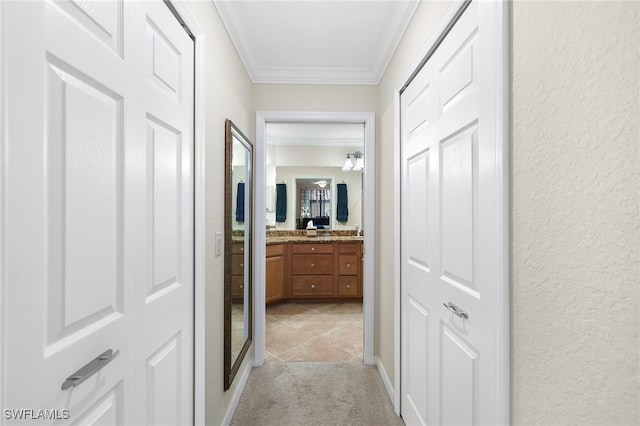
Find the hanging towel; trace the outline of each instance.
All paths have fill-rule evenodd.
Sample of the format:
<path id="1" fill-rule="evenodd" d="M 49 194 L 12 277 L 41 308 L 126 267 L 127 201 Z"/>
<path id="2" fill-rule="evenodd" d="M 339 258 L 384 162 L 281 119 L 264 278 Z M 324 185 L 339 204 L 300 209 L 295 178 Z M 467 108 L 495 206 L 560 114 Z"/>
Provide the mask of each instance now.
<path id="1" fill-rule="evenodd" d="M 276 185 L 276 222 L 285 222 L 286 220 L 287 199 L 286 184 L 282 183 Z"/>
<path id="2" fill-rule="evenodd" d="M 347 185 L 343 183 L 337 185 L 337 221 L 342 222 L 348 222 L 348 202 Z"/>
<path id="3" fill-rule="evenodd" d="M 237 186 L 236 209 L 236 222 L 244 222 L 244 211 L 245 189 L 245 182 L 238 182 Z"/>

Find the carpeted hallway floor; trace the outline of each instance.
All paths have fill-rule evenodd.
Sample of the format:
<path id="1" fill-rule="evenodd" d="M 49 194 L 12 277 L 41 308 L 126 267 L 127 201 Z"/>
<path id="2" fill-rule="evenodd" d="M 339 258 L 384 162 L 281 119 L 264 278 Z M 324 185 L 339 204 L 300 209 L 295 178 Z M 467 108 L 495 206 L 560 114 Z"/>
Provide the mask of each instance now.
<path id="1" fill-rule="evenodd" d="M 338 426 L 342 425 L 365 426 L 377 425 L 382 426 L 401 426 L 405 423 L 394 413 L 391 402 L 378 373 L 376 367 L 353 362 L 342 363 L 326 362 L 297 362 L 295 363 L 269 363 L 252 371 L 231 423 L 232 426 Z"/>

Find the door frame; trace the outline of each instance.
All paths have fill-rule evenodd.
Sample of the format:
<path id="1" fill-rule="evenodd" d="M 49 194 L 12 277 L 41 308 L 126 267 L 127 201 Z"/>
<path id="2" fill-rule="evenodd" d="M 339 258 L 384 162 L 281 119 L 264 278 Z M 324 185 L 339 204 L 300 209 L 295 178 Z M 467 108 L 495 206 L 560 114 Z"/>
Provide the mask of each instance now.
<path id="1" fill-rule="evenodd" d="M 494 266 L 499 272 L 500 281 L 495 284 L 500 288 L 497 304 L 500 309 L 498 326 L 498 365 L 497 392 L 499 396 L 496 407 L 500 424 L 510 424 L 510 231 L 510 191 L 509 146 L 510 128 L 509 113 L 510 109 L 509 94 L 510 85 L 509 62 L 509 2 L 505 1 L 482 2 L 484 7 L 492 7 L 493 26 L 497 29 L 498 39 L 493 41 L 501 46 L 498 53 L 492 60 L 496 65 L 497 72 L 494 76 L 498 92 L 496 96 L 496 135 L 500 136 L 496 142 L 498 155 L 497 191 L 500 195 L 498 210 L 500 215 L 497 219 L 500 225 L 497 236 L 499 255 Z M 402 92 L 436 49 L 471 0 L 453 0 L 434 29 L 427 38 L 394 90 L 394 235 L 394 279 L 396 284 L 394 290 L 394 392 L 392 396 L 395 413 L 400 416 L 401 400 L 401 218 L 400 203 L 401 177 L 401 135 L 400 120 L 401 110 L 400 97 Z"/>
<path id="2" fill-rule="evenodd" d="M 205 332 L 205 307 L 204 303 L 205 277 L 204 271 L 205 259 L 205 194 L 204 190 L 205 180 L 204 150 L 205 144 L 205 116 L 204 105 L 205 91 L 204 32 L 184 0 L 166 0 L 194 37 L 194 186 L 194 402 L 194 424 L 204 424 L 205 418 Z M 2 131 L 0 137 L 0 301 L 6 300 L 4 296 L 7 283 L 5 273 L 6 251 L 5 244 L 5 192 L 7 165 L 6 147 L 8 142 L 6 132 Z M 0 129 L 6 129 L 6 87 L 7 65 L 4 55 L 0 54 Z M 3 303 L 0 304 L 0 366 L 4 362 L 2 355 L 6 346 L 4 328 L 5 328 Z M 4 33 L 0 31 L 0 52 L 4 52 Z M 0 401 L 2 401 L 6 391 L 0 383 Z M 3 8 L 0 3 L 0 23 L 3 18 Z"/>
<path id="3" fill-rule="evenodd" d="M 374 268 L 375 246 L 375 179 L 376 159 L 375 112 L 311 112 L 289 111 L 256 111 L 256 144 L 255 148 L 256 162 L 256 188 L 266 188 L 266 124 L 271 121 L 308 122 L 362 122 L 365 126 L 365 154 L 367 158 L 364 168 L 364 198 L 363 213 L 368 212 L 363 217 L 364 243 L 363 306 L 364 322 L 364 342 L 363 359 L 366 365 L 375 365 L 374 354 L 374 309 L 375 305 Z M 254 366 L 263 366 L 265 351 L 266 321 L 265 290 L 266 266 L 266 215 L 257 214 L 255 220 L 255 229 L 263 231 L 255 233 L 254 260 L 254 272 L 255 282 L 263 284 L 254 286 Z M 266 194 L 264 190 L 257 190 L 255 198 L 255 207 L 257 212 L 264 212 L 266 208 Z"/>
<path id="4" fill-rule="evenodd" d="M 206 409 L 205 398 L 205 345 L 206 341 L 205 326 L 205 266 L 206 262 L 205 205 L 206 196 L 205 189 L 205 99 L 206 94 L 205 51 L 205 33 L 187 4 L 186 0 L 162 0 L 169 3 L 173 10 L 183 22 L 194 39 L 194 210 L 194 340 L 194 402 L 194 425 L 205 424 L 205 413 Z"/>

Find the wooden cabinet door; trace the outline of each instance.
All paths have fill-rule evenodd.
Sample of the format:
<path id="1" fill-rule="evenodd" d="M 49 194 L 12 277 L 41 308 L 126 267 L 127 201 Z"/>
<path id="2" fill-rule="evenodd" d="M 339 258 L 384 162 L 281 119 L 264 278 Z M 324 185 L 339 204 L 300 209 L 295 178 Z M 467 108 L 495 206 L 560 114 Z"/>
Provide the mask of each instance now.
<path id="1" fill-rule="evenodd" d="M 282 299 L 285 297 L 284 290 L 285 277 L 284 258 L 283 256 L 277 256 L 273 257 L 266 258 L 266 293 L 265 297 L 267 303 Z"/>

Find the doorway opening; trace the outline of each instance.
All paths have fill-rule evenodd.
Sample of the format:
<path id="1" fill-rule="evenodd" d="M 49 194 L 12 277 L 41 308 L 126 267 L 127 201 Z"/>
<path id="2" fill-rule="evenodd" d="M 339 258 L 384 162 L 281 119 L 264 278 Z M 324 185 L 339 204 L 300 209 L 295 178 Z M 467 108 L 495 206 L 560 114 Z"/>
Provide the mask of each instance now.
<path id="1" fill-rule="evenodd" d="M 365 364 L 373 364 L 373 287 L 375 150 L 374 113 L 343 113 L 258 111 L 256 119 L 256 188 L 266 188 L 256 194 L 256 212 L 265 211 L 264 215 L 256 215 L 256 229 L 265 230 L 256 234 L 255 249 L 255 366 L 261 366 L 265 361 L 326 360 L 327 350 L 338 354 L 338 361 L 363 360 Z M 360 136 L 352 138 L 327 137 L 326 133 L 331 126 L 344 129 L 359 128 Z M 309 144 L 312 135 L 305 138 L 294 133 L 306 127 L 314 129 L 315 141 Z M 358 321 L 362 330 L 359 338 L 345 338 L 350 333 L 357 333 Z M 313 328 L 311 339 L 301 331 L 305 325 Z M 360 171 L 352 159 L 357 151 L 363 158 L 359 159 Z M 317 355 L 316 359 L 300 359 L 301 353 Z M 267 328 L 276 341 L 267 342 Z M 338 330 L 331 325 L 342 324 L 347 330 Z M 324 346 L 323 355 L 311 349 Z M 285 331 L 281 338 L 270 331 Z M 351 344 L 354 339 L 363 342 L 361 346 Z M 268 283 L 284 283 L 274 288 Z M 348 156 L 352 167 L 345 165 Z M 303 164 L 293 162 L 303 160 Z"/>

